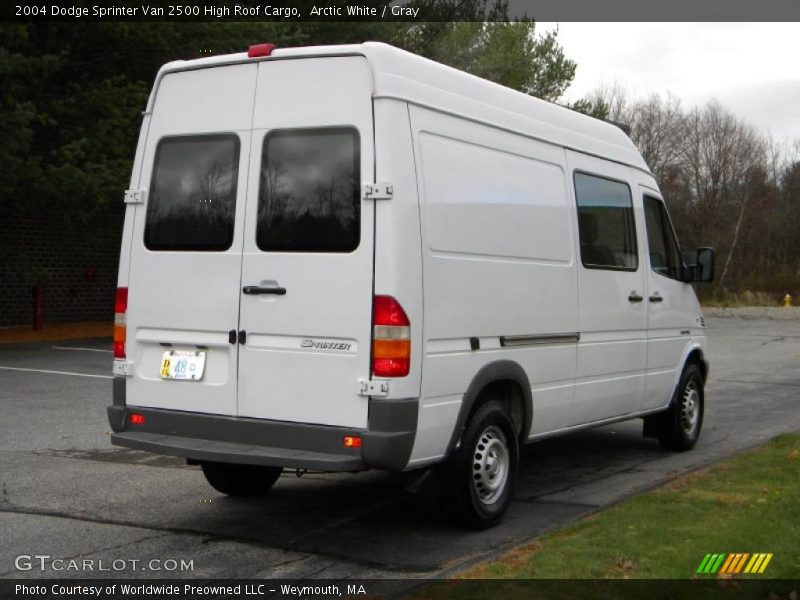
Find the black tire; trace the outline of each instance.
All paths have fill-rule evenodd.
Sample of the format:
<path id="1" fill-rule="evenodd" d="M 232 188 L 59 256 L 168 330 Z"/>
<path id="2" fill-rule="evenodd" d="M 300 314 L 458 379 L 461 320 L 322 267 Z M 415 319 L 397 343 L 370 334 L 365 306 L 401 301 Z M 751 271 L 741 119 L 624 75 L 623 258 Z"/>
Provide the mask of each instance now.
<path id="1" fill-rule="evenodd" d="M 445 508 L 460 525 L 479 530 L 496 525 L 503 517 L 511 501 L 516 478 L 519 455 L 518 443 L 512 422 L 499 401 L 489 400 L 477 408 L 470 418 L 462 437 L 460 445 L 444 466 L 445 482 Z"/>
<path id="2" fill-rule="evenodd" d="M 230 496 L 245 497 L 264 495 L 269 491 L 282 473 L 282 469 L 277 467 L 209 462 L 205 462 L 200 465 L 208 482 L 213 488 L 222 493 Z"/>
<path id="3" fill-rule="evenodd" d="M 700 367 L 695 363 L 690 363 L 685 367 L 669 408 L 661 417 L 659 440 L 662 447 L 669 450 L 682 452 L 692 449 L 699 438 L 703 423 L 704 407 L 704 379 Z"/>

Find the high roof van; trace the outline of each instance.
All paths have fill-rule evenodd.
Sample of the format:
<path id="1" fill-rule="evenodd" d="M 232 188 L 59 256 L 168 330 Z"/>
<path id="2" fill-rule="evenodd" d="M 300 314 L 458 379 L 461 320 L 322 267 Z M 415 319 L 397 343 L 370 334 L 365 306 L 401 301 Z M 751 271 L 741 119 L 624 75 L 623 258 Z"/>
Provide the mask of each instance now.
<path id="1" fill-rule="evenodd" d="M 436 466 L 449 508 L 466 525 L 479 528 L 497 523 L 510 503 L 522 444 L 620 420 L 644 418 L 644 432 L 671 450 L 690 450 L 701 432 L 707 369 L 703 316 L 691 283 L 713 279 L 714 250 L 682 254 L 654 176 L 622 129 L 383 44 L 279 49 L 264 43 L 245 53 L 168 63 L 159 71 L 145 111 L 128 192 L 115 312 L 113 405 L 108 408 L 113 444 L 180 457 L 199 465 L 212 487 L 228 495 L 266 494 L 284 469 L 413 471 Z"/>

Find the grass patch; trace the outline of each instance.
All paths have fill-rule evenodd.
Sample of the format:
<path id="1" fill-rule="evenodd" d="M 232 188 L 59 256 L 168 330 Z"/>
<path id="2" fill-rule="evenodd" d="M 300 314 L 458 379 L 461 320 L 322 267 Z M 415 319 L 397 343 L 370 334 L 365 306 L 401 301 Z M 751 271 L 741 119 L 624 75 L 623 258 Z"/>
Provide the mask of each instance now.
<path id="1" fill-rule="evenodd" d="M 758 448 L 703 471 L 685 476 L 657 490 L 631 498 L 608 510 L 586 518 L 573 525 L 546 535 L 531 544 L 517 548 L 496 560 L 478 566 L 462 574 L 461 578 L 493 579 L 498 578 L 535 578 L 539 579 L 610 578 L 685 579 L 695 577 L 696 569 L 706 553 L 769 552 L 775 553 L 764 575 L 739 575 L 735 577 L 799 578 L 800 574 L 800 434 L 781 436 Z"/>
<path id="2" fill-rule="evenodd" d="M 736 291 L 719 290 L 708 296 L 703 296 L 700 301 L 704 307 L 728 308 L 753 307 L 772 307 L 783 306 L 783 302 L 784 294 L 777 294 L 759 291 L 754 292 L 749 290 L 745 290 L 740 292 Z M 797 305 L 797 299 L 795 299 L 793 304 Z"/>

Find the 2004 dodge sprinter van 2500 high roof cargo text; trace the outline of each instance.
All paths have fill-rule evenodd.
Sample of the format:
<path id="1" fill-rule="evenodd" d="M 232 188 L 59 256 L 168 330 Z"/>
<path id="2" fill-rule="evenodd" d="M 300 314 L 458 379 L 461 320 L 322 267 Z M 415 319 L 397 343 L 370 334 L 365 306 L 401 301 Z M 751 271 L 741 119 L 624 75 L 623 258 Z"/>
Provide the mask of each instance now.
<path id="1" fill-rule="evenodd" d="M 246 53 L 169 63 L 160 70 L 146 108 L 128 192 L 116 304 L 113 405 L 108 408 L 114 444 L 182 457 L 201 466 L 210 484 L 224 494 L 265 494 L 284 468 L 351 472 L 369 468 L 402 471 L 439 465 L 450 511 L 472 528 L 497 523 L 510 502 L 521 444 L 619 420 L 644 417 L 644 432 L 674 451 L 692 448 L 701 431 L 706 373 L 704 318 L 690 282 L 712 280 L 714 251 L 705 247 L 684 262 L 657 184 L 637 150 L 622 129 L 382 44 L 358 45 L 280 49 L 262 43 Z"/>

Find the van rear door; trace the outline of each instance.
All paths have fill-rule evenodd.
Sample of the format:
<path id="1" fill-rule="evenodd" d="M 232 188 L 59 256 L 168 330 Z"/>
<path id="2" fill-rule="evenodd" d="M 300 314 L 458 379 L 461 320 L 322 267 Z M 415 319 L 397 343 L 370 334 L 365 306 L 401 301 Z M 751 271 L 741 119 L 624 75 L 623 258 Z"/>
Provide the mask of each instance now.
<path id="1" fill-rule="evenodd" d="M 361 181 L 372 181 L 374 171 L 371 85 L 368 64 L 363 57 L 345 56 L 259 62 L 253 130 L 242 270 L 240 328 L 246 335 L 239 351 L 239 416 L 363 428 L 367 426 L 368 398 L 359 395 L 359 379 L 370 379 L 371 313 L 372 315 L 374 200 L 362 200 Z"/>
<path id="2" fill-rule="evenodd" d="M 236 414 L 237 372 L 237 346 L 228 333 L 238 327 L 242 241 L 251 125 L 257 70 L 255 63 L 168 73 L 157 89 L 143 157 L 139 187 L 147 192 L 146 204 L 136 207 L 130 255 L 126 354 L 134 369 L 126 387 L 128 404 L 137 406 L 232 415 Z"/>

